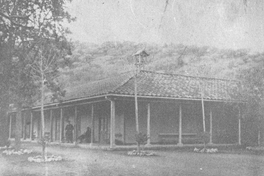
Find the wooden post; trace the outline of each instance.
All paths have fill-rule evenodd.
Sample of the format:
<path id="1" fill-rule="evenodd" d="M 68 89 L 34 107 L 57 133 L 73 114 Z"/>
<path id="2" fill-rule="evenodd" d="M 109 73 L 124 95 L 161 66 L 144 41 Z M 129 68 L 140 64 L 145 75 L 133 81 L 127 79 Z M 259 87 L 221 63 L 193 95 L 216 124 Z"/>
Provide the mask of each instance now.
<path id="1" fill-rule="evenodd" d="M 55 126 L 54 133 L 54 140 L 57 141 L 58 140 L 57 135 L 58 130 L 57 125 L 58 125 L 57 120 L 58 120 L 57 116 L 55 116 L 54 121 L 55 121 L 55 125 L 53 126 Z"/>
<path id="2" fill-rule="evenodd" d="M 33 140 L 33 113 L 31 110 L 30 115 L 30 140 Z"/>
<path id="3" fill-rule="evenodd" d="M 182 108 L 180 103 L 179 106 L 179 138 L 178 145 L 183 145 L 182 142 Z"/>
<path id="4" fill-rule="evenodd" d="M 54 141 L 53 140 L 53 113 L 51 108 L 50 113 L 50 142 Z"/>
<path id="5" fill-rule="evenodd" d="M 9 115 L 10 119 L 8 120 L 10 120 L 9 127 L 9 139 L 11 139 L 12 129 L 12 114 Z"/>
<path id="6" fill-rule="evenodd" d="M 41 126 L 40 122 L 41 124 L 40 120 L 42 119 L 37 118 L 37 136 L 40 140 L 41 136 L 41 129 L 40 124 Z"/>
<path id="7" fill-rule="evenodd" d="M 126 141 L 125 134 L 126 136 L 125 125 L 125 118 L 126 120 L 125 115 L 123 112 L 123 136 L 122 141 L 123 139 L 123 144 L 127 143 L 124 141 Z"/>
<path id="8" fill-rule="evenodd" d="M 25 111 L 22 116 L 23 118 L 23 126 L 24 130 L 23 131 L 23 139 L 26 140 L 26 125 L 27 127 L 26 123 L 27 115 Z"/>
<path id="9" fill-rule="evenodd" d="M 212 140 L 213 134 L 213 128 L 212 130 L 213 123 L 212 110 L 210 107 L 210 137 L 209 144 L 213 144 Z"/>
<path id="10" fill-rule="evenodd" d="M 94 106 L 92 103 L 91 108 L 91 117 L 92 121 L 91 134 L 91 140 L 90 145 L 92 146 L 94 142 Z"/>
<path id="11" fill-rule="evenodd" d="M 78 116 L 77 112 L 78 114 L 77 109 L 78 111 L 77 106 L 75 106 L 74 109 L 74 135 L 75 133 L 74 138 L 74 142 L 76 146 L 77 144 L 78 133 L 77 130 L 77 114 Z"/>
<path id="12" fill-rule="evenodd" d="M 61 107 L 60 112 L 60 142 L 62 142 L 63 138 L 63 129 L 64 131 L 63 124 L 63 110 Z"/>
<path id="13" fill-rule="evenodd" d="M 123 141 L 125 145 L 126 142 L 126 118 L 125 113 L 125 109 L 123 106 L 122 110 L 123 108 L 123 119 L 124 117 L 123 126 Z"/>
<path id="14" fill-rule="evenodd" d="M 238 144 L 241 145 L 241 118 L 239 118 L 239 122 L 238 123 L 239 127 L 238 132 L 239 132 L 238 139 Z"/>
<path id="15" fill-rule="evenodd" d="M 21 112 L 21 126 L 22 124 L 21 131 L 21 138 L 23 141 L 24 137 L 24 121 L 23 112 Z"/>
<path id="16" fill-rule="evenodd" d="M 137 72 L 134 77 L 134 92 L 135 96 L 134 94 L 135 98 L 135 115 L 136 127 L 136 131 L 138 135 L 139 132 L 139 126 L 138 111 L 138 105 L 137 90 Z"/>
<path id="17" fill-rule="evenodd" d="M 148 137 L 147 141 L 147 145 L 150 145 L 150 103 L 148 103 L 147 106 L 147 137 Z"/>
<path id="18" fill-rule="evenodd" d="M 239 107 L 239 111 L 238 124 L 238 145 L 241 145 L 241 112 Z"/>
<path id="19" fill-rule="evenodd" d="M 110 132 L 111 130 L 110 135 L 110 148 L 114 148 L 115 146 L 115 102 L 111 100 L 111 106 L 110 104 L 111 108 L 111 120 L 110 124 L 111 122 L 111 127 Z"/>

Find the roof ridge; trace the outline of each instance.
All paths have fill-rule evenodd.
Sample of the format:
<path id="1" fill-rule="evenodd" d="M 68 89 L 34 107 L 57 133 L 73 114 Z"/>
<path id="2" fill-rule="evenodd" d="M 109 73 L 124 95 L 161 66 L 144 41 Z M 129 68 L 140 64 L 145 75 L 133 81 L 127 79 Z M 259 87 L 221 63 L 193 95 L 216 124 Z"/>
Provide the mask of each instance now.
<path id="1" fill-rule="evenodd" d="M 236 82 L 239 80 L 231 79 L 218 78 L 210 77 L 195 76 L 191 75 L 186 75 L 175 73 L 164 73 L 158 72 L 147 70 L 142 70 L 139 72 L 146 72 L 151 73 L 164 75 L 179 76 L 187 77 L 203 79 L 217 80 L 230 81 L 236 81 Z"/>

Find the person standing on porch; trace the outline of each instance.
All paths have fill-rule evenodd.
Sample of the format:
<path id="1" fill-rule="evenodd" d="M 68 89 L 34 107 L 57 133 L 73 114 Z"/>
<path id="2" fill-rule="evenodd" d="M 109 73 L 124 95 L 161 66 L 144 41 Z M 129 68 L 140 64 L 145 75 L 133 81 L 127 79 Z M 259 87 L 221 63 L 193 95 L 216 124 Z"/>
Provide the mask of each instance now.
<path id="1" fill-rule="evenodd" d="M 73 143 L 73 132 L 74 128 L 69 119 L 67 126 L 66 124 L 65 130 L 66 132 L 65 131 L 66 137 L 66 142 L 69 143 Z"/>

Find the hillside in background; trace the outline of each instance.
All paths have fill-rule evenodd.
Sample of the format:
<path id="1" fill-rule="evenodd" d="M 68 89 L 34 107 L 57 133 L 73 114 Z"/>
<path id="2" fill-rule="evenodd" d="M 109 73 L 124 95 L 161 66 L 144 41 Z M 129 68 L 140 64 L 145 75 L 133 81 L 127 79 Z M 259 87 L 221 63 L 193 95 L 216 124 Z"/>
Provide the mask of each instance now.
<path id="1" fill-rule="evenodd" d="M 71 85 L 82 84 L 86 82 L 103 78 L 116 75 L 123 72 L 135 70 L 133 55 L 132 55 L 140 49 L 145 48 L 145 51 L 150 55 L 145 59 L 144 69 L 147 70 L 156 71 L 166 73 L 175 73 L 187 75 L 212 77 L 230 79 L 236 79 L 237 75 L 243 70 L 254 66 L 264 57 L 264 53 L 250 54 L 249 50 L 226 50 L 208 47 L 201 47 L 170 44 L 161 46 L 156 44 L 150 44 L 142 43 L 138 44 L 131 42 L 106 42 L 100 45 L 75 42 L 72 56 L 68 58 L 67 65 L 60 69 L 61 73 L 60 80 L 66 87 Z"/>

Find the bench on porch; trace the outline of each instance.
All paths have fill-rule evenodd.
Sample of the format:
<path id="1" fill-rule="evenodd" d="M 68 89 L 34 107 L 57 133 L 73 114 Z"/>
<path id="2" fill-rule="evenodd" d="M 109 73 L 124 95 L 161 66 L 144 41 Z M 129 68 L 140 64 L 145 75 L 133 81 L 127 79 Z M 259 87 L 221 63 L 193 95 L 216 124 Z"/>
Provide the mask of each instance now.
<path id="1" fill-rule="evenodd" d="M 159 142 L 163 144 L 171 144 L 178 143 L 179 141 L 179 133 L 159 133 L 158 136 L 159 138 Z M 201 141 L 197 133 L 182 133 L 182 143 L 192 144 L 197 143 L 201 143 Z"/>

